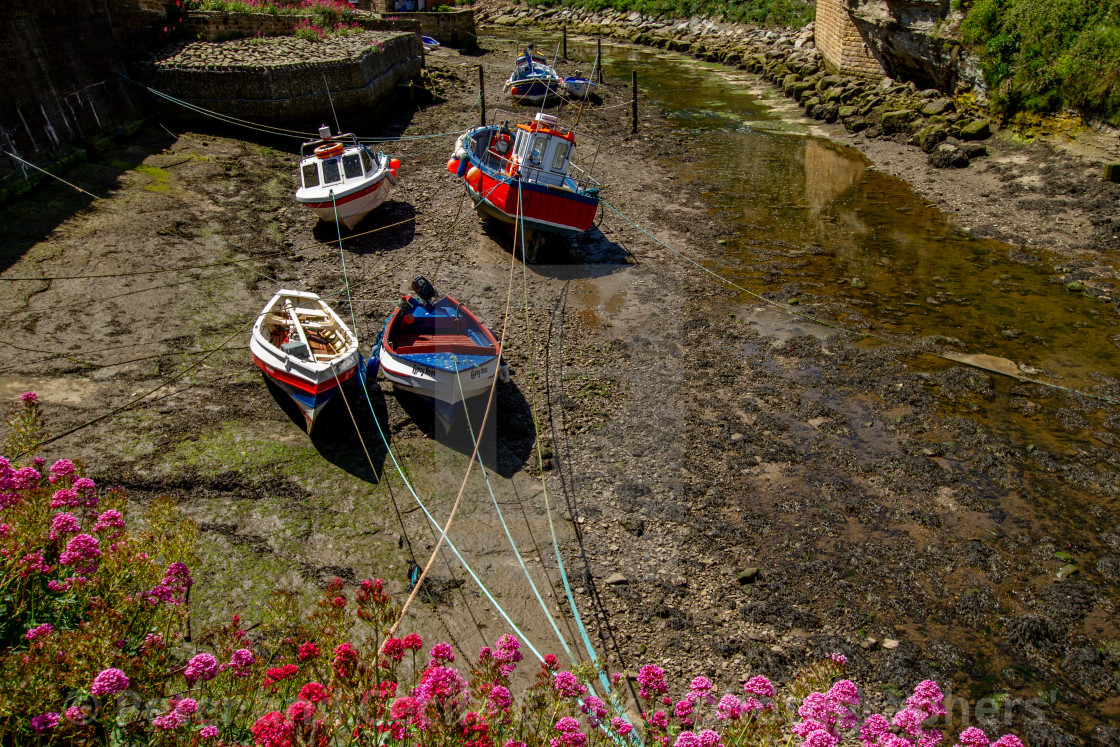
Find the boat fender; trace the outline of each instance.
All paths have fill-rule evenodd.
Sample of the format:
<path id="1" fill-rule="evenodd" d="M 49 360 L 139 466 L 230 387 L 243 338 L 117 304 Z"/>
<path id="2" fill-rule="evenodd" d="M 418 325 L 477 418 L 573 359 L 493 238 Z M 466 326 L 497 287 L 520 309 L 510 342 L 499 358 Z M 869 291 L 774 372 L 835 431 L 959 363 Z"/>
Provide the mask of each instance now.
<path id="1" fill-rule="evenodd" d="M 501 361 L 498 368 L 497 377 L 499 382 L 504 383 L 508 383 L 511 379 L 508 362 Z"/>
<path id="2" fill-rule="evenodd" d="M 395 169 L 390 169 L 390 174 L 394 183 L 396 183 L 395 182 L 397 178 L 397 169 L 393 168 Z"/>
<path id="3" fill-rule="evenodd" d="M 461 161 L 453 157 L 447 163 L 447 167 L 448 172 L 457 175 L 458 169 Z"/>
<path id="4" fill-rule="evenodd" d="M 468 151 L 464 146 L 460 143 L 453 153 L 453 158 L 458 159 L 463 159 L 466 155 Z"/>
<path id="5" fill-rule="evenodd" d="M 466 172 L 466 181 L 476 192 L 480 191 L 482 173 L 478 167 L 473 166 Z"/>
<path id="6" fill-rule="evenodd" d="M 470 161 L 465 156 L 460 159 L 457 165 L 455 173 L 458 177 L 462 178 L 467 172 L 470 167 Z"/>
<path id="7" fill-rule="evenodd" d="M 510 88 L 510 94 L 513 96 L 517 96 L 521 93 L 520 92 L 517 86 L 514 86 Z"/>
<path id="8" fill-rule="evenodd" d="M 403 314 L 403 320 L 405 324 L 412 324 L 414 321 L 414 315 L 410 313 Z"/>
<path id="9" fill-rule="evenodd" d="M 396 158 L 390 158 L 389 161 L 389 166 L 391 170 L 395 171 L 399 169 L 401 165 L 401 161 Z"/>

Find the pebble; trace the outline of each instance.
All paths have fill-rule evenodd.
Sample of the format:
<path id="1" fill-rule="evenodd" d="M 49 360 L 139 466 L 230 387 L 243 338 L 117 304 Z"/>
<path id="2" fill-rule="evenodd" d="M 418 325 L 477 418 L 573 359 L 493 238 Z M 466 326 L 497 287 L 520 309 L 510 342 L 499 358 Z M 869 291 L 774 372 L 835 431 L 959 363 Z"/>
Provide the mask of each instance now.
<path id="1" fill-rule="evenodd" d="M 605 584 L 609 586 L 614 586 L 629 585 L 629 579 L 621 574 L 622 573 L 615 572 L 605 579 Z"/>
<path id="2" fill-rule="evenodd" d="M 882 648 L 885 650 L 892 650 L 897 648 L 900 644 L 899 640 L 887 638 L 882 641 Z"/>

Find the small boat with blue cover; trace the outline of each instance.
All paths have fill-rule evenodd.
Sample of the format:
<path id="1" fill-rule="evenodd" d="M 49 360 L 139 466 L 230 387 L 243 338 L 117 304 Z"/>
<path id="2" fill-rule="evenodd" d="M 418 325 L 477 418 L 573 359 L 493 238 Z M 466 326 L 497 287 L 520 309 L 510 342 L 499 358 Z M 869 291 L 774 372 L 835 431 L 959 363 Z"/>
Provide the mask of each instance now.
<path id="1" fill-rule="evenodd" d="M 562 89 L 562 81 L 556 70 L 548 64 L 544 57 L 534 52 L 531 44 L 517 59 L 515 69 L 505 83 L 505 88 L 516 102 L 540 103 L 551 97 L 558 97 Z"/>
<path id="2" fill-rule="evenodd" d="M 425 278 L 418 276 L 412 284 L 415 295 L 402 296 L 399 306 L 388 318 L 378 337 L 376 349 L 382 374 L 397 389 L 431 399 L 436 406 L 436 414 L 447 424 L 453 418 L 453 406 L 489 391 L 495 376 L 501 381 L 509 380 L 508 365 L 501 360 L 499 344 L 492 332 L 467 308 L 450 296 L 440 296 Z"/>

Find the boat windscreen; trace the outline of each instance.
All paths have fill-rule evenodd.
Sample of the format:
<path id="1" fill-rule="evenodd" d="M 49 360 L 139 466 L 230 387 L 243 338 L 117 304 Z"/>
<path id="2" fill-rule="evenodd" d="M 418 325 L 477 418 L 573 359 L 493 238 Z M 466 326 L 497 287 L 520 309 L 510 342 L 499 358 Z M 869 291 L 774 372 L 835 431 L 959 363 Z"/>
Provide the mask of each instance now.
<path id="1" fill-rule="evenodd" d="M 369 173 L 373 171 L 372 161 L 368 152 L 364 149 L 360 152 L 361 156 L 362 162 L 367 173 Z"/>
<path id="2" fill-rule="evenodd" d="M 319 185 L 319 177 L 318 166 L 316 162 L 309 162 L 304 165 L 302 169 L 303 181 L 304 188 L 311 188 Z"/>
<path id="3" fill-rule="evenodd" d="M 363 174 L 359 156 L 355 153 L 344 156 L 342 160 L 345 173 L 346 179 L 360 178 Z"/>
<path id="4" fill-rule="evenodd" d="M 339 160 L 336 158 L 323 161 L 323 180 L 324 184 L 331 184 L 341 181 L 341 176 L 339 166 Z"/>

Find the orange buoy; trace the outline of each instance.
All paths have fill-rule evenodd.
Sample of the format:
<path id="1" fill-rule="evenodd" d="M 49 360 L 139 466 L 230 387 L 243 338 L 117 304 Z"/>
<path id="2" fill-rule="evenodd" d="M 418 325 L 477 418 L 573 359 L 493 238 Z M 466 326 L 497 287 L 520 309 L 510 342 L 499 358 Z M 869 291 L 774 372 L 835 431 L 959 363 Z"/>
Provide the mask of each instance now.
<path id="1" fill-rule="evenodd" d="M 447 167 L 448 172 L 453 174 L 457 174 L 459 165 L 459 160 L 454 158 L 448 160 Z"/>
<path id="2" fill-rule="evenodd" d="M 518 87 L 514 86 L 515 87 L 511 87 L 510 91 L 511 95 L 516 96 L 520 94 Z"/>
<path id="3" fill-rule="evenodd" d="M 394 181 L 397 177 L 397 169 L 393 168 L 394 169 L 390 169 L 390 173 Z"/>
<path id="4" fill-rule="evenodd" d="M 331 143 L 319 146 L 314 149 L 314 153 L 318 158 L 323 159 L 329 158 L 342 154 L 345 149 L 342 143 Z"/>
<path id="5" fill-rule="evenodd" d="M 401 163 L 399 159 L 395 158 L 391 158 L 389 161 L 389 165 L 391 170 L 395 171 L 400 168 Z"/>
<path id="6" fill-rule="evenodd" d="M 466 181 L 475 191 L 479 191 L 479 186 L 481 181 L 482 173 L 480 169 L 476 166 L 472 166 L 466 173 Z"/>

